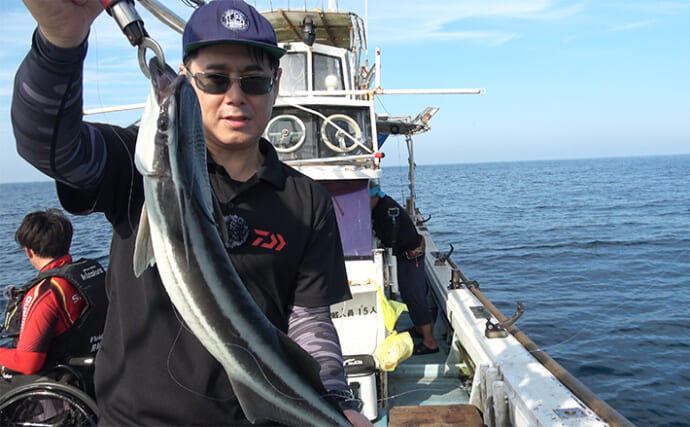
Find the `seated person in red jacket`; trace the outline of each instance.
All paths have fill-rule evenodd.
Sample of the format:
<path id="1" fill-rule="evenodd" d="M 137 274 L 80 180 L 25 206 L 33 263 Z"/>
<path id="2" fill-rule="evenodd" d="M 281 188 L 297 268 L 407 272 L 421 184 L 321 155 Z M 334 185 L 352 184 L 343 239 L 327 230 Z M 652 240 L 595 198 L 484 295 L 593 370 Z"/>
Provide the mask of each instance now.
<path id="1" fill-rule="evenodd" d="M 14 373 L 29 375 L 38 373 L 43 367 L 68 362 L 71 358 L 84 357 L 95 354 L 99 344 L 105 316 L 104 270 L 96 261 L 84 259 L 74 262 L 69 252 L 72 236 L 72 226 L 68 218 L 56 209 L 28 213 L 15 233 L 15 240 L 24 250 L 30 262 L 40 273 L 20 288 L 9 287 L 3 292 L 8 300 L 2 331 L 5 338 L 13 338 L 12 348 L 0 347 L 0 364 L 5 382 L 0 385 L 0 393 L 8 388 L 7 380 L 12 378 Z"/>

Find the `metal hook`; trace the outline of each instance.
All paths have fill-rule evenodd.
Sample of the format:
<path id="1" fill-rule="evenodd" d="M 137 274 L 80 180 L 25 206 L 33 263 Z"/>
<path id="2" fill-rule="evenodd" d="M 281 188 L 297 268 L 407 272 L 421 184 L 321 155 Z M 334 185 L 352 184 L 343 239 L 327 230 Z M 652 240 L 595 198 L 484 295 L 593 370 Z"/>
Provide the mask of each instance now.
<path id="1" fill-rule="evenodd" d="M 156 41 L 149 37 L 144 37 L 141 42 L 138 46 L 138 56 L 140 68 L 145 76 L 150 79 L 151 75 L 146 60 L 146 50 L 147 48 L 152 50 L 157 58 L 160 64 L 165 64 L 165 59 L 163 51 L 160 45 Z"/>

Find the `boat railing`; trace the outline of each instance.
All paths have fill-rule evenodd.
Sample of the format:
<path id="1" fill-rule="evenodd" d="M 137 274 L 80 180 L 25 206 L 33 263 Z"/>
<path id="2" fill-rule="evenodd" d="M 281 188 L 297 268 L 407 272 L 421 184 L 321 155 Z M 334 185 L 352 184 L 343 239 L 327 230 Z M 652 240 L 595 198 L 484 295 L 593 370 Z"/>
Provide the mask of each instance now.
<path id="1" fill-rule="evenodd" d="M 343 164 L 352 164 L 354 163 L 367 164 L 367 162 L 372 162 L 378 157 L 374 154 L 366 154 L 364 155 L 357 155 L 333 157 L 316 158 L 295 160 L 283 160 L 283 162 L 289 165 L 313 165 L 322 164 L 326 165 L 330 164 L 334 165 Z"/>
<path id="2" fill-rule="evenodd" d="M 605 421 L 613 426 L 631 426 L 630 421 L 599 397 L 539 347 L 524 333 L 516 325 L 512 324 L 505 328 L 523 347 L 577 397 Z M 451 275 L 449 289 L 459 289 L 463 284 L 500 323 L 504 323 L 509 320 L 481 291 L 478 282 L 469 280 L 463 273 L 451 257 L 436 252 L 435 256 L 439 262 L 448 264 L 451 268 Z"/>
<path id="3" fill-rule="evenodd" d="M 377 95 L 413 95 L 422 94 L 426 95 L 443 94 L 483 94 L 487 91 L 483 88 L 450 88 L 428 89 L 384 89 L 379 87 L 365 90 L 362 89 L 344 90 L 323 90 L 297 91 L 290 93 L 281 93 L 281 97 L 314 97 L 321 96 L 325 97 L 340 96 L 363 96 L 368 98 Z"/>

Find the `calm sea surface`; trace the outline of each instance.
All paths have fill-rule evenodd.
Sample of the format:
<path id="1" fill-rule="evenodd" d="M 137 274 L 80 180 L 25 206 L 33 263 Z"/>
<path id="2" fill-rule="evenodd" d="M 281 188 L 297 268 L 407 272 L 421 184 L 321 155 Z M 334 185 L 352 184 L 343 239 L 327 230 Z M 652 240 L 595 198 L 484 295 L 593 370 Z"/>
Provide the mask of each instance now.
<path id="1" fill-rule="evenodd" d="M 517 325 L 578 379 L 638 426 L 687 426 L 690 419 L 690 295 L 690 156 L 660 157 L 419 166 L 416 175 L 418 205 L 424 216 L 432 215 L 428 225 L 442 251 L 454 246 L 453 258 L 469 279 L 479 281 L 483 293 L 507 316 L 514 314 L 516 301 L 521 300 L 527 309 Z M 26 212 L 58 206 L 52 183 L 0 184 L 0 286 L 23 283 L 34 275 L 32 268 L 14 241 L 13 234 Z M 110 227 L 100 214 L 87 217 L 73 217 L 75 232 L 72 254 L 76 257 L 93 257 L 107 265 Z M 384 168 L 384 190 L 402 202 L 407 170 L 402 168 Z"/>

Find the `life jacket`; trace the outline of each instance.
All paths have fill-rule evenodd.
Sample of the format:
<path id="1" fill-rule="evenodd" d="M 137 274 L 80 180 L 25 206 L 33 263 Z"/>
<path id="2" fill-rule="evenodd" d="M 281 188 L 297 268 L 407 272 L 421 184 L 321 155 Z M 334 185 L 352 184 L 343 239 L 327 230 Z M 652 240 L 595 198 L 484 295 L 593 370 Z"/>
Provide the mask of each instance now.
<path id="1" fill-rule="evenodd" d="M 21 326 L 22 304 L 24 297 L 29 290 L 42 281 L 54 277 L 60 277 L 71 283 L 79 292 L 86 302 L 86 306 L 75 323 L 63 333 L 52 339 L 46 362 L 63 363 L 72 358 L 87 357 L 96 353 L 100 345 L 107 309 L 107 299 L 105 289 L 105 270 L 97 261 L 83 258 L 75 262 L 43 271 L 20 288 L 14 288 L 4 293 L 8 300 L 6 308 L 4 327 L 5 331 L 4 336 L 13 338 L 12 346 L 16 347 Z"/>

